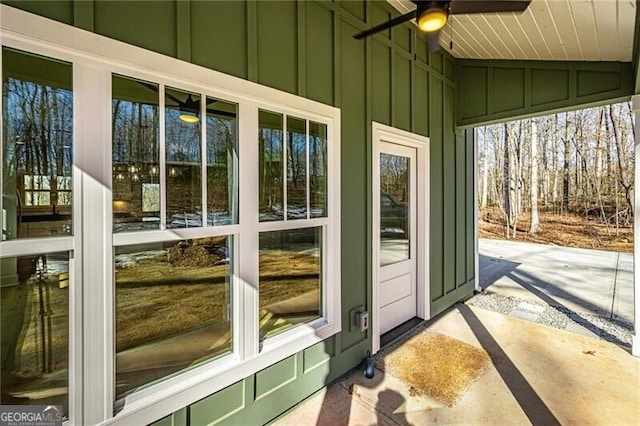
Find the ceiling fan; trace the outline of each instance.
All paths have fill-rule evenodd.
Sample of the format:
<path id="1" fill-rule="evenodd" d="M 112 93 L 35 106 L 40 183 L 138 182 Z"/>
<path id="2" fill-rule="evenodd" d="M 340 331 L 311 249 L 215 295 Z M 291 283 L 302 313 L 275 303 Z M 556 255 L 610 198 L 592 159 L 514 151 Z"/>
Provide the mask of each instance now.
<path id="1" fill-rule="evenodd" d="M 200 115 L 200 100 L 194 100 L 191 94 L 184 100 L 179 99 L 178 97 L 166 91 L 165 92 L 166 98 L 176 105 L 168 105 L 166 106 L 177 108 L 182 114 L 178 117 L 183 121 L 189 123 L 195 123 L 199 121 L 198 113 Z M 230 118 L 236 118 L 236 114 L 232 112 L 216 109 L 209 108 L 209 106 L 217 101 L 216 99 L 207 97 L 207 102 L 206 109 L 207 113 Z M 158 86 L 142 81 L 136 81 L 141 85 L 157 93 L 158 91 Z"/>
<path id="2" fill-rule="evenodd" d="M 395 26 L 415 18 L 419 29 L 427 34 L 427 40 L 430 53 L 438 50 L 438 41 L 440 30 L 446 23 L 449 15 L 464 14 L 487 13 L 516 12 L 524 12 L 532 0 L 448 0 L 442 1 L 420 0 L 411 0 L 416 6 L 415 10 L 395 18 L 354 35 L 355 39 L 361 39 Z"/>

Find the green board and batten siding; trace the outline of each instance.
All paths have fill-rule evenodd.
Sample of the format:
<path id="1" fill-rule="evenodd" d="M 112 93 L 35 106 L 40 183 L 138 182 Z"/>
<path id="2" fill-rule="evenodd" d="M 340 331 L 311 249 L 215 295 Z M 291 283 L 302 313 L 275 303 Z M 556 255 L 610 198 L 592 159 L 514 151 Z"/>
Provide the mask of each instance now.
<path id="1" fill-rule="evenodd" d="M 258 2 L 150 1 L 146 2 L 68 1 L 1 1 L 6 4 L 176 58 L 339 107 L 342 115 L 342 332 L 157 422 L 163 425 L 230 423 L 241 424 L 267 422 L 358 364 L 371 344 L 371 335 L 351 329 L 349 312 L 360 305 L 371 309 L 371 121 L 375 121 L 430 137 L 430 269 L 431 315 L 435 315 L 471 293 L 474 284 L 473 147 L 472 131 L 460 129 L 480 123 L 629 96 L 633 85 L 630 64 L 600 64 L 488 61 L 455 61 L 449 54 L 428 54 L 426 44 L 409 23 L 360 42 L 351 38 L 355 32 L 398 15 L 386 2 L 350 1 L 338 2 L 312 1 Z"/>
<path id="2" fill-rule="evenodd" d="M 464 208 L 472 203 L 472 149 L 470 144 L 456 143 L 454 61 L 450 56 L 428 55 L 426 44 L 408 24 L 363 42 L 353 39 L 353 34 L 366 27 L 365 22 L 380 22 L 398 14 L 385 2 L 227 2 L 147 1 L 143 2 L 63 1 L 53 3 L 3 1 L 10 5 L 138 46 L 341 108 L 342 120 L 342 318 L 342 333 L 280 362 L 158 422 L 164 425 L 267 422 L 358 364 L 372 343 L 370 334 L 350 329 L 349 312 L 358 306 L 371 307 L 371 120 L 431 137 L 431 272 L 432 314 L 441 311 L 473 289 L 473 227 L 464 214 L 444 214 L 443 209 Z"/>

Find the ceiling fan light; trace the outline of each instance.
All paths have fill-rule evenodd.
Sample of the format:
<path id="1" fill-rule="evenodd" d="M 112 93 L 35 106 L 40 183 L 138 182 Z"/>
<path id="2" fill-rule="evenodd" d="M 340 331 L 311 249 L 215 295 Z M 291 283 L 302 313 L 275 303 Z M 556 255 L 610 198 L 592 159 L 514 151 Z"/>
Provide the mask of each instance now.
<path id="1" fill-rule="evenodd" d="M 447 19 L 447 15 L 446 11 L 438 7 L 433 7 L 426 10 L 418 16 L 417 21 L 418 26 L 422 31 L 427 32 L 432 32 L 440 30 L 446 23 Z"/>
<path id="2" fill-rule="evenodd" d="M 195 115 L 182 113 L 179 117 L 181 120 L 187 123 L 195 123 L 199 121 L 199 118 Z"/>

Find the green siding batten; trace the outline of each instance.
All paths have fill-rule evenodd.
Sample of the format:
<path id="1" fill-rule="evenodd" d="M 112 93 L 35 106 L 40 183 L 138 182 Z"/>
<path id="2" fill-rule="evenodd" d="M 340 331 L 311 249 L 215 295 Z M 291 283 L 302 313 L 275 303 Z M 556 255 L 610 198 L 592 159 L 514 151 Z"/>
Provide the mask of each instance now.
<path id="1" fill-rule="evenodd" d="M 4 3 L 131 44 L 341 108 L 341 139 L 342 332 L 159 420 L 156 424 L 166 426 L 213 424 L 265 424 L 358 365 L 371 345 L 371 331 L 361 332 L 351 325 L 350 311 L 360 306 L 372 312 L 371 193 L 371 125 L 372 120 L 430 137 L 430 290 L 432 315 L 436 315 L 473 291 L 474 272 L 472 207 L 473 203 L 473 138 L 456 136 L 456 127 L 471 112 L 473 118 L 492 113 L 489 65 L 457 67 L 457 61 L 445 52 L 428 53 L 426 41 L 410 22 L 362 41 L 353 39 L 355 33 L 400 14 L 384 1 L 160 1 L 96 1 L 22 2 L 0 0 Z M 569 81 L 581 81 L 580 94 L 592 86 L 593 75 L 569 75 Z M 480 95 L 464 101 L 457 124 L 455 114 L 461 91 Z M 548 104 L 547 98 L 534 98 L 543 106 Z M 577 96 L 578 85 L 569 94 Z"/>
<path id="2" fill-rule="evenodd" d="M 631 63 L 605 62 L 517 61 L 457 60 L 456 65 L 456 73 L 461 77 L 457 93 L 457 125 L 468 127 L 565 110 L 610 103 L 627 99 L 633 94 L 635 78 Z"/>

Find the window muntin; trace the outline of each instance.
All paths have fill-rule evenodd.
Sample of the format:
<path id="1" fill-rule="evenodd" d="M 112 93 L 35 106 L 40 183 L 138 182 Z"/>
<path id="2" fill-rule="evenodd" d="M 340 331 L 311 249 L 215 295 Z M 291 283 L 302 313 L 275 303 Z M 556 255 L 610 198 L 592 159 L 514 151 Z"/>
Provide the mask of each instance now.
<path id="1" fill-rule="evenodd" d="M 284 331 L 298 324 L 312 321 L 322 316 L 322 239 L 323 231 L 322 227 L 306 228 L 261 232 L 259 238 L 259 334 L 261 340 Z"/>
<path id="2" fill-rule="evenodd" d="M 2 52 L 3 133 L 2 148 L 3 173 L 2 180 L 2 240 L 68 235 L 72 234 L 72 150 L 73 94 L 71 89 L 72 73 L 71 64 L 3 47 Z"/>
<path id="3" fill-rule="evenodd" d="M 116 395 L 119 399 L 140 387 L 170 376 L 193 365 L 218 357 L 232 351 L 231 287 L 232 265 L 232 237 L 228 236 L 136 245 L 122 246 L 115 248 L 116 340 Z"/>
<path id="4" fill-rule="evenodd" d="M 114 232 L 160 229 L 160 197 L 159 188 L 160 184 L 159 139 L 159 85 L 116 75 L 112 75 L 112 112 L 113 228 Z"/>
<path id="5" fill-rule="evenodd" d="M 0 397 L 0 405 L 13 405 L 29 403 L 43 405 L 63 405 L 64 416 L 68 416 L 69 404 L 68 388 L 69 384 L 69 252 L 61 252 L 35 255 L 0 258 L 0 311 L 2 379 Z"/>

